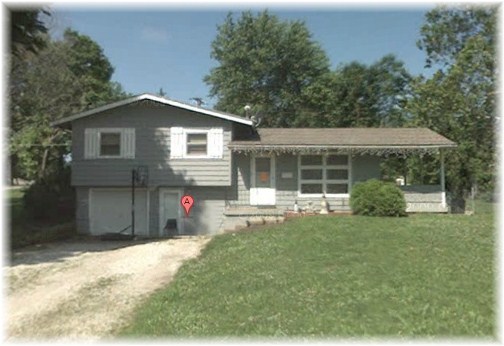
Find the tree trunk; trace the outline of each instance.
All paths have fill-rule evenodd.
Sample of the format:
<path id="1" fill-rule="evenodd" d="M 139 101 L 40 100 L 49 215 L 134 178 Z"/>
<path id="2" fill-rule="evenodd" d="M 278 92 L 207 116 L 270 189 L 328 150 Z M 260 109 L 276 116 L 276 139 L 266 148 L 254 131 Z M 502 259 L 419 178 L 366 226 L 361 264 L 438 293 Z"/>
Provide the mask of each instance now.
<path id="1" fill-rule="evenodd" d="M 49 152 L 49 148 L 46 148 L 44 151 L 43 155 L 42 160 L 41 166 L 39 172 L 39 178 L 43 178 L 44 177 L 47 163 L 47 160 Z"/>
<path id="2" fill-rule="evenodd" d="M 16 165 L 15 161 L 15 157 L 14 155 L 10 155 L 9 160 L 9 165 L 8 169 L 9 171 L 9 175 L 10 185 L 13 186 L 14 186 L 14 179 L 15 165 Z"/>

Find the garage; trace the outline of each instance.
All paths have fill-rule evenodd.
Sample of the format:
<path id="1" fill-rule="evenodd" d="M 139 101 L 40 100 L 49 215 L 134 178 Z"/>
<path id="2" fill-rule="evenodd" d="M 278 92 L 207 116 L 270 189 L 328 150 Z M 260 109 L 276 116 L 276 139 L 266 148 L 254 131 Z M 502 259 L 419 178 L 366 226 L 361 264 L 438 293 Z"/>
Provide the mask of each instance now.
<path id="1" fill-rule="evenodd" d="M 93 188 L 89 193 L 90 231 L 92 235 L 99 235 L 110 232 L 117 233 L 131 225 L 131 199 L 132 201 L 131 189 L 101 189 Z M 147 190 L 137 189 L 135 192 L 135 235 L 148 236 L 148 195 Z M 131 233 L 131 228 L 129 228 L 123 233 Z"/>

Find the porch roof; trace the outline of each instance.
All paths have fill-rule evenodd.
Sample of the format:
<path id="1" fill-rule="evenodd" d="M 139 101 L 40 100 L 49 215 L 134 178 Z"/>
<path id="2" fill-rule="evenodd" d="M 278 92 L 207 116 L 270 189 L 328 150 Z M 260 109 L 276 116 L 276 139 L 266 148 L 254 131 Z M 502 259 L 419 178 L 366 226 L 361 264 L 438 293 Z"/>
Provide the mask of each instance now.
<path id="1" fill-rule="evenodd" d="M 258 128 L 255 136 L 249 140 L 236 140 L 229 143 L 229 148 L 236 152 L 251 152 L 264 151 L 287 152 L 318 152 L 330 150 L 341 152 L 367 153 L 378 154 L 418 152 L 436 152 L 442 148 L 451 148 L 456 147 L 456 143 L 427 128 Z"/>

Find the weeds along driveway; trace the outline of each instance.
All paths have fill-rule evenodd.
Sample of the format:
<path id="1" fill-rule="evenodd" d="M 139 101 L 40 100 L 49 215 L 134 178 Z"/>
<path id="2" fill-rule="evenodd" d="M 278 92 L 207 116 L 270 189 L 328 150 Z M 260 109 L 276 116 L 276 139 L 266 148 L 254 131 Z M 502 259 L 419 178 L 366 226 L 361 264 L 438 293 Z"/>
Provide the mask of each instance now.
<path id="1" fill-rule="evenodd" d="M 13 253 L 11 262 L 4 267 L 4 273 L 8 289 L 6 300 L 7 340 L 35 339 L 92 340 L 105 338 L 126 320 L 138 302 L 148 294 L 170 281 L 183 261 L 198 256 L 201 250 L 211 238 L 200 236 L 193 236 L 167 240 L 144 242 L 114 242 L 92 241 L 47 244 L 39 247 L 30 247 Z"/>

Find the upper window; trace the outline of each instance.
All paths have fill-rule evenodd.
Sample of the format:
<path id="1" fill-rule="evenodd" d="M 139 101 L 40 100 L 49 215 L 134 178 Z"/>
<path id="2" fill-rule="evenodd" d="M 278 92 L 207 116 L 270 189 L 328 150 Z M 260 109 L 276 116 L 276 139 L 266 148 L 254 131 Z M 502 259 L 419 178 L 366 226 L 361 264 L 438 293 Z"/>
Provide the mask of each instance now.
<path id="1" fill-rule="evenodd" d="M 120 148 L 121 138 L 121 132 L 117 133 L 100 133 L 100 156 L 120 156 L 121 152 Z"/>
<path id="2" fill-rule="evenodd" d="M 197 158 L 210 159 L 219 159 L 223 158 L 223 135 L 224 133 L 222 128 L 214 128 L 208 129 L 192 128 L 172 127 L 170 130 L 170 159 L 193 159 Z"/>
<path id="3" fill-rule="evenodd" d="M 349 191 L 349 159 L 348 155 L 323 154 L 325 155 L 301 155 L 299 161 L 299 194 L 309 196 L 320 196 L 323 194 L 330 196 L 347 195 Z"/>
<path id="4" fill-rule="evenodd" d="M 135 128 L 87 128 L 85 131 L 84 156 L 86 159 L 113 158 L 135 158 Z"/>
<path id="5" fill-rule="evenodd" d="M 207 151 L 208 139 L 208 133 L 187 133 L 186 148 L 186 156 L 207 156 L 208 150 Z"/>

